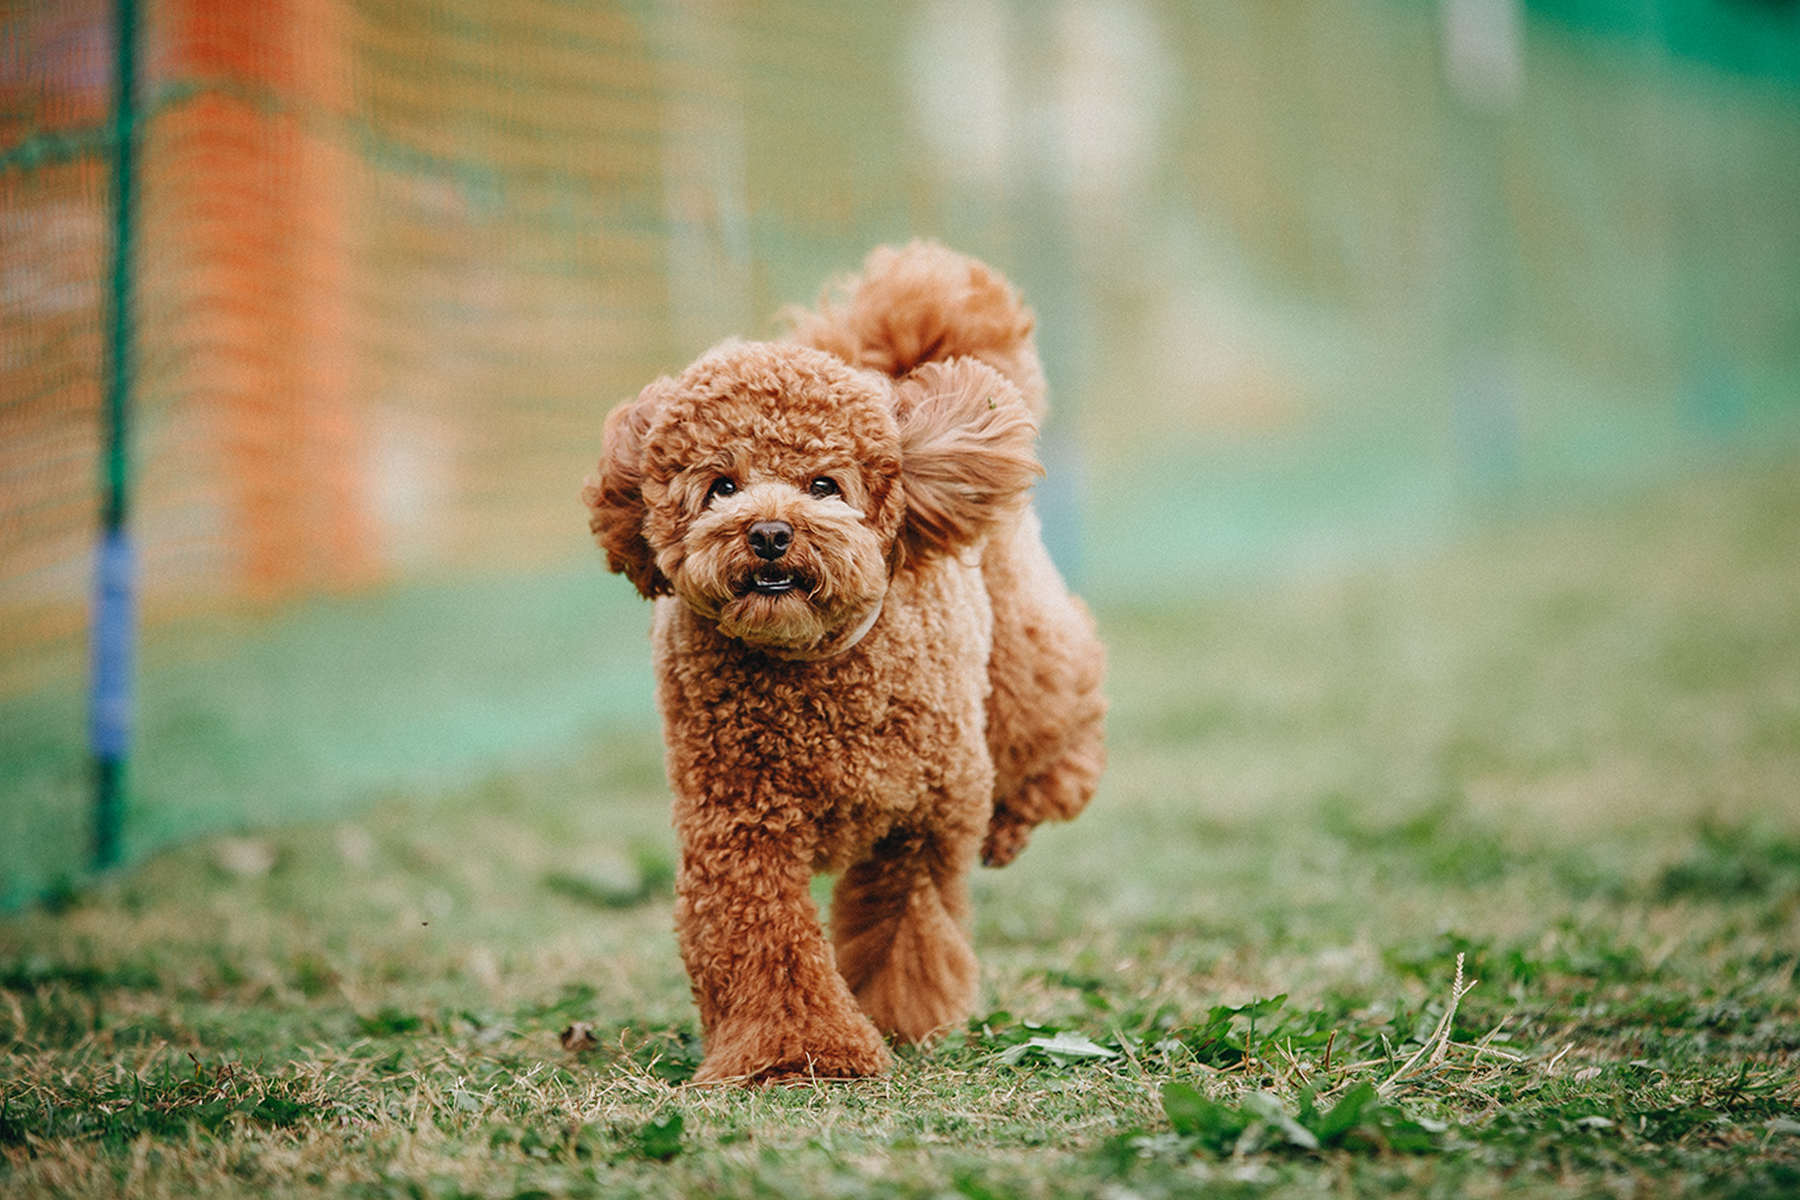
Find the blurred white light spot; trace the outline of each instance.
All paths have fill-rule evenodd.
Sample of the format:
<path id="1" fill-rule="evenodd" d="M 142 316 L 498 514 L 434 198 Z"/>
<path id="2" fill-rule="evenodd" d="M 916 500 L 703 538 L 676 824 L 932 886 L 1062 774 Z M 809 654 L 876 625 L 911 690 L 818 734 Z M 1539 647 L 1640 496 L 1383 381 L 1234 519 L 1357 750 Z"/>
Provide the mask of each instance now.
<path id="1" fill-rule="evenodd" d="M 1515 102 L 1521 89 L 1523 72 L 1523 29 L 1518 0 L 1440 0 L 1440 14 L 1445 73 L 1452 91 L 1469 106 L 1491 113 L 1506 110 Z"/>
<path id="2" fill-rule="evenodd" d="M 384 560 L 393 567 L 415 567 L 429 560 L 444 538 L 442 519 L 447 510 L 451 485 L 452 458 L 448 435 L 441 424 L 416 412 L 395 408 L 378 410 L 369 443 L 371 458 L 367 473 L 370 509 L 377 519 Z"/>
<path id="3" fill-rule="evenodd" d="M 1146 187 L 1161 150 L 1159 142 L 1172 70 L 1156 21 L 1142 5 L 1124 0 L 1078 0 L 1063 9 L 1060 33 L 1062 46 L 1061 105 L 1067 187 L 1078 194 L 1108 198 L 1129 195 Z"/>
<path id="4" fill-rule="evenodd" d="M 1484 112 L 1502 112 L 1513 105 L 1525 80 L 1525 23 L 1519 14 L 1519 0 L 1438 0 L 1438 22 L 1444 36 L 1444 75 L 1457 98 Z"/>
<path id="5" fill-rule="evenodd" d="M 948 177 L 957 182 L 998 186 L 1007 172 L 1011 94 L 1008 67 L 1009 32 L 1006 6 L 993 0 L 933 0 L 922 7 L 909 47 L 906 62 L 913 109 L 919 133 Z"/>

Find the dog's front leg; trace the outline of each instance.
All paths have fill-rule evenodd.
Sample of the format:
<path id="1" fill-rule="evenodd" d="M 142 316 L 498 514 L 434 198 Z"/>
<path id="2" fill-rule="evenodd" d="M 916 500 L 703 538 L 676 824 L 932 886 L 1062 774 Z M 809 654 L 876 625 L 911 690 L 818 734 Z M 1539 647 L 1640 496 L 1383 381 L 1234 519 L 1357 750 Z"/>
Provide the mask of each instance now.
<path id="1" fill-rule="evenodd" d="M 837 968 L 809 892 L 810 871 L 803 857 L 784 835 L 734 823 L 720 829 L 694 829 L 681 829 L 682 857 L 677 886 L 676 921 L 682 955 L 690 976 L 706 1039 L 706 1053 L 695 1082 L 757 1081 L 796 1076 L 836 1078 L 878 1074 L 892 1061 L 879 1032 L 859 1009 Z"/>

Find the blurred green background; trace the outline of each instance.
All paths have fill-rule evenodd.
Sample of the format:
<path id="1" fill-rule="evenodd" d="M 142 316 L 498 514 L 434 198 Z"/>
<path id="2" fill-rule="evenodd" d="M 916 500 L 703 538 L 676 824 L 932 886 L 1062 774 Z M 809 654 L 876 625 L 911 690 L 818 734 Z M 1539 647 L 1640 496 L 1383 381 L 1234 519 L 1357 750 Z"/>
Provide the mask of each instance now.
<path id="1" fill-rule="evenodd" d="M 132 463 L 144 617 L 125 845 L 136 856 L 197 832 L 337 814 L 398 789 L 449 785 L 513 763 L 573 758 L 600 730 L 652 728 L 645 608 L 590 547 L 578 494 L 607 408 L 725 335 L 770 336 L 781 305 L 807 301 L 879 243 L 931 235 L 998 265 L 1034 304 L 1053 399 L 1039 499 L 1054 554 L 1103 616 L 1180 606 L 1243 581 L 1312 577 L 1438 545 L 1496 521 L 1661 486 L 1702 464 L 1791 457 L 1800 442 L 1800 6 L 1786 0 L 1155 0 L 592 3 L 460 0 L 157 0 L 140 11 Z M 0 905 L 15 905 L 79 876 L 87 854 L 86 625 L 96 527 L 111 237 L 109 103 L 118 18 L 106 3 L 0 4 Z"/>

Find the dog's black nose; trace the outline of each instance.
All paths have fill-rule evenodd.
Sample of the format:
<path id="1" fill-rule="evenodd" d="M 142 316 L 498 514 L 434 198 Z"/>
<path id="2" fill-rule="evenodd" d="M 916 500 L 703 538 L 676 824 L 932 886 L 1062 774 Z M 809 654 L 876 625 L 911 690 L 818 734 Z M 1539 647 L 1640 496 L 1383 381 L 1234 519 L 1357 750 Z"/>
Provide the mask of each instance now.
<path id="1" fill-rule="evenodd" d="M 765 560 L 772 562 L 782 557 L 792 544 L 793 528 L 788 522 L 776 520 L 754 522 L 748 529 L 748 539 L 753 553 Z"/>

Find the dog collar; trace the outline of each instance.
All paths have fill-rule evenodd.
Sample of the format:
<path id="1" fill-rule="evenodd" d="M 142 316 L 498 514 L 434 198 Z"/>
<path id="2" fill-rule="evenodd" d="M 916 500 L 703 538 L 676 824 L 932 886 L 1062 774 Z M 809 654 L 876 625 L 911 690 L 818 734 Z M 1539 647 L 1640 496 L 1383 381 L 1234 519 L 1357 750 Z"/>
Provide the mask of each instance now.
<path id="1" fill-rule="evenodd" d="M 764 650 L 765 652 L 786 661 L 807 663 L 820 661 L 841 655 L 856 646 L 874 626 L 883 611 L 884 601 L 878 601 L 872 610 L 850 633 L 844 641 L 834 646 L 827 643 L 828 648 L 797 651 Z"/>

